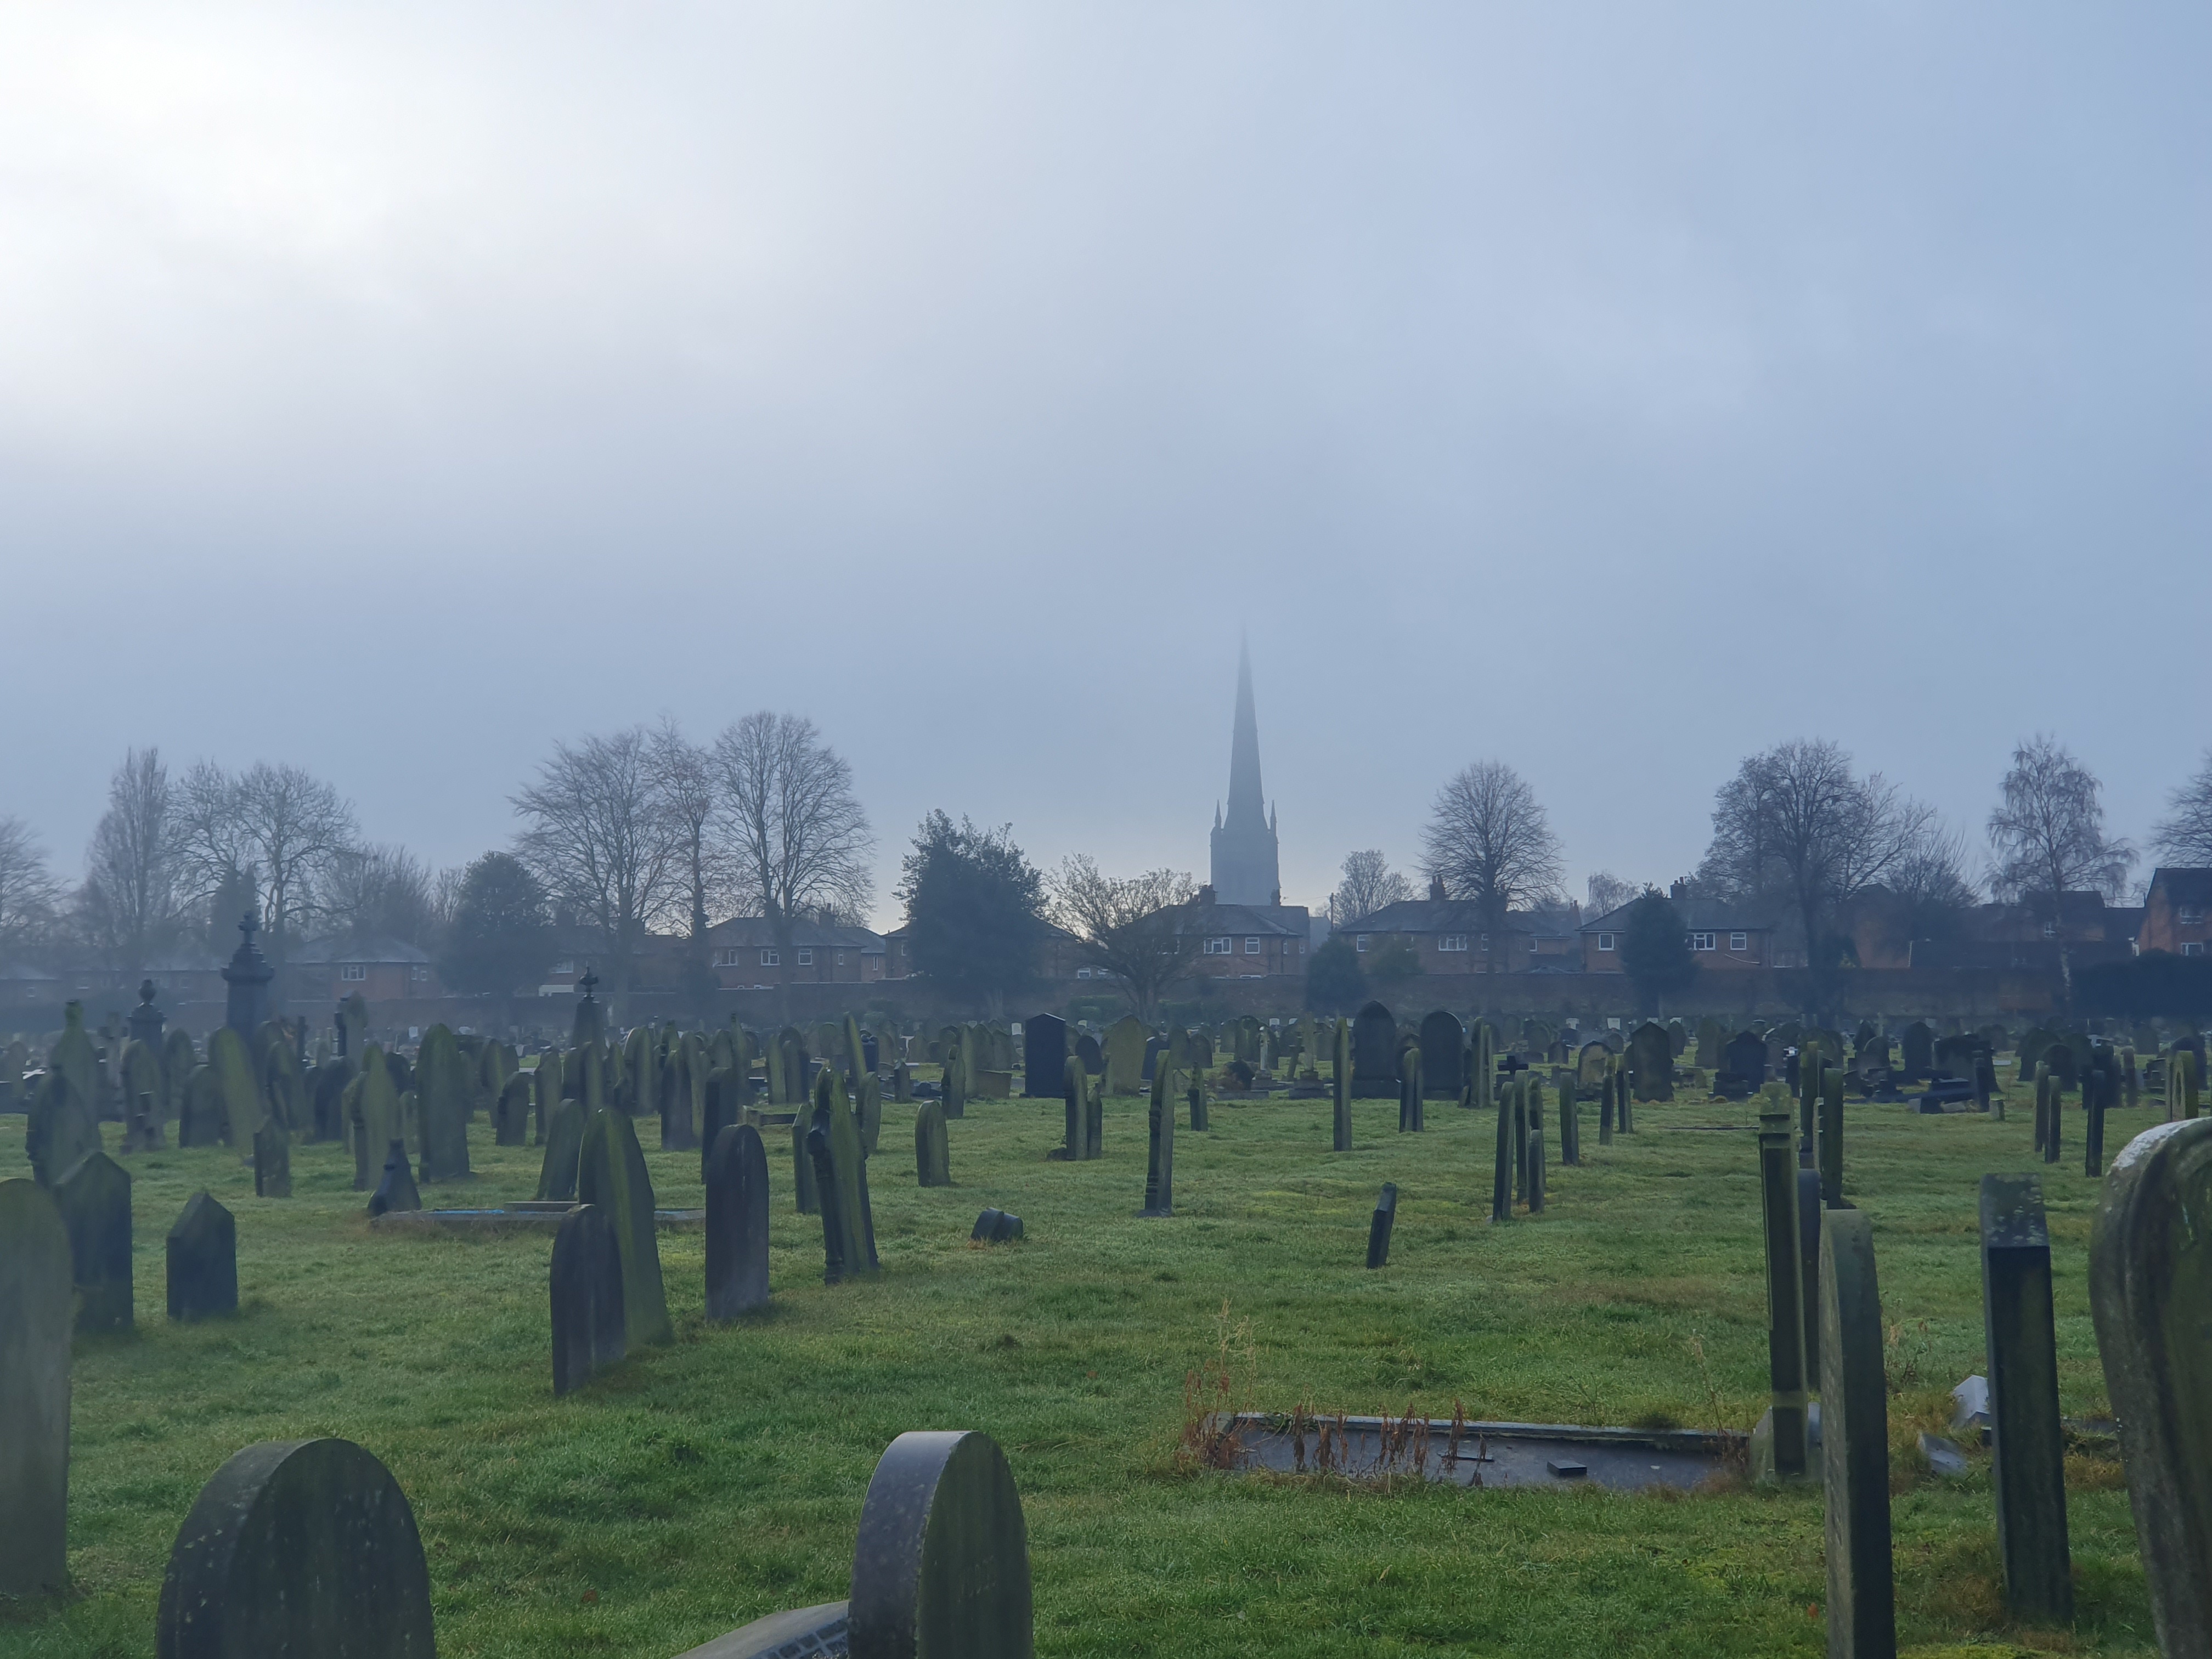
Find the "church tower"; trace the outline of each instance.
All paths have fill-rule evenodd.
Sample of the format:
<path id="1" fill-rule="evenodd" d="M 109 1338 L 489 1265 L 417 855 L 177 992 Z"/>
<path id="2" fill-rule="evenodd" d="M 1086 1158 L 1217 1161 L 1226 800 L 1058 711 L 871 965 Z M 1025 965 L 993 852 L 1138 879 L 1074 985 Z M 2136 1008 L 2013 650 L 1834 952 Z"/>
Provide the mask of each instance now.
<path id="1" fill-rule="evenodd" d="M 1276 828 L 1263 800 L 1255 709 L 1248 645 L 1240 644 L 1239 672 L 1232 739 L 1231 775 L 1225 820 L 1218 806 L 1211 843 L 1211 876 L 1217 902 L 1271 907 L 1281 903 Z"/>

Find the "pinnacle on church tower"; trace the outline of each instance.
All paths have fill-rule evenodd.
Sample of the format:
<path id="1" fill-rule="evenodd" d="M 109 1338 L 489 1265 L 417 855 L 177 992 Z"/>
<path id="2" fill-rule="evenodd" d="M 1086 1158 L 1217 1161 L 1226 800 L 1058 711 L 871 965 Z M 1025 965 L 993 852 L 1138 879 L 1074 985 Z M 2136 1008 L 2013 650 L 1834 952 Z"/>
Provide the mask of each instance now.
<path id="1" fill-rule="evenodd" d="M 1278 842 L 1273 816 L 1263 798 L 1255 707 L 1248 644 L 1240 643 L 1238 680 L 1232 736 L 1231 775 L 1225 817 L 1218 806 L 1211 846 L 1211 878 L 1218 902 L 1263 906 L 1279 903 Z"/>

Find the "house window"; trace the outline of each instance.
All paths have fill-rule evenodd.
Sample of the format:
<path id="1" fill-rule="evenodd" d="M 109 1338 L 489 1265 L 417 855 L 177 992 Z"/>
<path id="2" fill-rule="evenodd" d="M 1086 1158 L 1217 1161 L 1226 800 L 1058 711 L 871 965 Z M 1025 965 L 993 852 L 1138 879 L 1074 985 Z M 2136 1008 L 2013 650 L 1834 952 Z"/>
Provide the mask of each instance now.
<path id="1" fill-rule="evenodd" d="M 574 959 L 564 959 L 554 963 L 551 971 L 556 974 L 573 974 L 576 970 Z"/>
<path id="2" fill-rule="evenodd" d="M 2204 921 L 2204 913 L 2201 906 L 2184 905 L 2178 909 L 2178 921 L 2183 925 L 2196 925 Z"/>
<path id="3" fill-rule="evenodd" d="M 1689 936 L 1690 947 L 1695 951 L 1711 951 L 1717 949 L 1717 935 L 1711 932 L 1693 932 Z"/>
<path id="4" fill-rule="evenodd" d="M 1368 951 L 1370 944 L 1370 935 L 1362 934 L 1356 936 L 1355 945 L 1356 951 L 1362 952 Z"/>
<path id="5" fill-rule="evenodd" d="M 1249 957 L 1261 954 L 1261 939 L 1255 936 L 1247 936 L 1244 940 L 1244 953 Z"/>
<path id="6" fill-rule="evenodd" d="M 342 965 L 340 970 L 340 979 L 343 981 L 352 982 L 365 981 L 368 976 L 367 964 L 349 963 Z"/>
<path id="7" fill-rule="evenodd" d="M 799 948 L 797 952 L 797 962 L 799 965 L 812 965 L 813 953 L 811 948 Z"/>
<path id="8" fill-rule="evenodd" d="M 1729 949 L 1733 951 L 1741 952 L 1747 949 L 1747 933 L 1741 931 L 1735 931 L 1730 933 Z"/>
<path id="9" fill-rule="evenodd" d="M 1079 980 L 1087 980 L 1092 977 L 1092 969 L 1086 966 L 1079 968 L 1076 976 Z"/>
<path id="10" fill-rule="evenodd" d="M 2042 925 L 2042 937 L 2047 939 L 2056 939 L 2057 927 L 2056 922 L 2046 922 Z"/>
<path id="11" fill-rule="evenodd" d="M 844 954 L 841 950 L 834 954 L 834 964 L 839 966 L 842 966 L 844 959 Z"/>
<path id="12" fill-rule="evenodd" d="M 780 952 L 773 949 L 763 949 L 760 952 L 760 964 L 765 967 L 780 966 Z"/>
<path id="13" fill-rule="evenodd" d="M 410 966 L 409 976 L 411 982 L 419 983 L 425 981 L 428 976 L 428 970 L 426 966 L 418 964 Z"/>
<path id="14" fill-rule="evenodd" d="M 1463 934 L 1440 934 L 1437 939 L 1437 948 L 1440 952 L 1465 952 L 1468 949 L 1468 937 Z"/>
<path id="15" fill-rule="evenodd" d="M 738 965 L 738 951 L 734 948 L 720 948 L 713 953 L 712 965 L 716 968 L 733 968 Z"/>
<path id="16" fill-rule="evenodd" d="M 1613 934 L 1601 932 L 1597 936 L 1597 950 L 1601 952 L 1613 952 L 1615 949 L 1615 938 Z"/>
<path id="17" fill-rule="evenodd" d="M 2195 941 L 2188 941 L 2181 944 L 2180 953 L 2184 957 L 2197 957 L 2204 955 L 2204 946 L 2203 943 Z"/>

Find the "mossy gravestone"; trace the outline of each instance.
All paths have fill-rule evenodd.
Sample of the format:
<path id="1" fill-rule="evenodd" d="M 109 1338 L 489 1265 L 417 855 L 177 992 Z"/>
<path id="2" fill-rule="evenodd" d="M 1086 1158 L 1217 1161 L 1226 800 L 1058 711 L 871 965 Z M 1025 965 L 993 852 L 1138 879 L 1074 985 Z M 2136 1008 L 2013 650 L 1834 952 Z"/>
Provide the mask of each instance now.
<path id="1" fill-rule="evenodd" d="M 1800 1477 L 1807 1471 L 1807 1370 L 1797 1172 L 1790 1110 L 1779 1089 L 1770 1087 L 1762 1101 L 1758 1138 L 1768 1310 L 1770 1409 L 1765 1425 L 1765 1451 L 1754 1473 L 1763 1478 L 1786 1480 Z"/>
<path id="2" fill-rule="evenodd" d="M 879 1146 L 882 1115 L 880 1080 L 870 1073 L 863 1077 L 854 1095 L 854 1107 L 865 1157 L 874 1157 Z"/>
<path id="3" fill-rule="evenodd" d="M 673 1341 L 657 1246 L 653 1191 L 632 1121 L 627 1115 L 604 1106 L 592 1113 L 586 1123 L 579 1163 L 577 1198 L 605 1211 L 622 1256 L 625 1323 L 630 1348 Z"/>
<path id="4" fill-rule="evenodd" d="M 826 1284 L 836 1284 L 849 1279 L 874 1276 L 880 1271 L 873 1237 L 866 1166 L 857 1124 L 847 1103 L 842 1081 L 835 1068 L 825 1066 L 818 1075 L 816 1102 L 807 1139 L 807 1152 L 814 1171 L 823 1227 Z"/>
<path id="5" fill-rule="evenodd" d="M 204 1190 L 192 1195 L 167 1237 L 167 1310 L 169 1319 L 185 1322 L 235 1313 L 238 1304 L 235 1224 L 231 1213 Z"/>
<path id="6" fill-rule="evenodd" d="M 1628 1058 L 1631 1074 L 1631 1097 L 1635 1103 L 1672 1101 L 1673 1096 L 1673 1048 L 1668 1030 L 1649 1021 L 1639 1026 L 1630 1040 Z"/>
<path id="7" fill-rule="evenodd" d="M 1986 1175 L 1980 1181 L 1980 1231 L 1998 1540 L 2008 1608 L 2019 1621 L 2041 1626 L 2071 1623 L 2073 1609 L 2063 1478 L 2063 1430 L 2060 1415 L 2049 1235 L 2040 1186 L 2033 1176 Z"/>
<path id="8" fill-rule="evenodd" d="M 271 1115 L 256 1132 L 253 1143 L 254 1187 L 257 1198 L 287 1198 L 292 1195 L 289 1159 L 289 1137 L 284 1125 Z"/>
<path id="9" fill-rule="evenodd" d="M 1104 1064 L 1104 1092 L 1110 1095 L 1138 1094 L 1143 1087 L 1143 1064 L 1148 1030 L 1134 1016 L 1124 1016 L 1108 1029 L 1102 1049 Z"/>
<path id="10" fill-rule="evenodd" d="M 1824 1212 L 1820 1247 L 1822 1464 L 1826 1510 L 1828 1652 L 1835 1659 L 1893 1659 L 1896 1649 L 1891 1525 L 1889 1453 L 1882 1323 L 1869 1220 L 1863 1212 L 1846 1209 Z"/>
<path id="11" fill-rule="evenodd" d="M 1398 1062 L 1401 1074 L 1400 1089 L 1400 1133 L 1419 1132 L 1425 1128 L 1423 1092 L 1425 1064 L 1420 1047 L 1409 1045 L 1401 1052 Z"/>
<path id="12" fill-rule="evenodd" d="M 533 1096 L 532 1076 L 519 1071 L 502 1082 L 494 1109 L 494 1144 L 503 1146 L 525 1146 Z"/>
<path id="13" fill-rule="evenodd" d="M 215 1030 L 209 1040 L 208 1063 L 222 1104 L 223 1132 L 228 1144 L 243 1154 L 251 1150 L 253 1134 L 262 1122 L 263 1110 L 252 1060 L 243 1037 L 226 1025 Z"/>
<path id="14" fill-rule="evenodd" d="M 326 1439 L 257 1443 L 234 1455 L 202 1489 L 176 1538 L 161 1591 L 156 1635 L 158 1659 L 272 1659 L 276 1656 L 315 1656 L 317 1659 L 435 1659 L 427 1562 L 411 1510 L 392 1476 L 374 1456 L 347 1440 Z"/>
<path id="15" fill-rule="evenodd" d="M 1351 1107 L 1352 1081 L 1352 1036 L 1348 1024 L 1340 1018 L 1335 1023 L 1333 1036 L 1333 1150 L 1342 1153 L 1352 1150 L 1352 1129 Z"/>
<path id="16" fill-rule="evenodd" d="M 26 1129 L 26 1151 L 35 1179 L 41 1186 L 52 1187 L 101 1145 L 96 1116 L 89 1096 L 82 1095 L 66 1073 L 50 1069 L 38 1084 L 30 1104 Z"/>
<path id="17" fill-rule="evenodd" d="M 709 1151 L 706 1182 L 706 1313 L 711 1320 L 728 1320 L 769 1301 L 769 1176 L 765 1148 L 757 1132 L 751 1125 L 733 1125 L 721 1128 Z"/>
<path id="18" fill-rule="evenodd" d="M 55 1199 L 30 1180 L 0 1180 L 0 1595 L 27 1596 L 63 1592 L 67 1587 L 66 1540 L 73 1291 L 71 1241 Z"/>
<path id="19" fill-rule="evenodd" d="M 2104 1185 L 2090 1247 L 2091 1304 L 2110 1399 L 2116 1418 L 2160 1652 L 2176 1656 L 2212 1654 L 2212 1119 L 2163 1123 L 2139 1134 L 2118 1152 Z"/>
<path id="20" fill-rule="evenodd" d="M 475 1081 L 452 1030 L 438 1024 L 426 1032 L 419 1050 L 414 1076 L 421 1153 L 421 1179 L 432 1182 L 467 1179 L 471 1174 L 466 1132 Z"/>
<path id="21" fill-rule="evenodd" d="M 1163 1218 L 1173 1216 L 1172 1172 L 1176 1107 L 1173 1069 L 1164 1062 L 1156 1067 L 1149 1114 L 1149 1140 L 1146 1185 L 1141 1218 Z"/>
<path id="22" fill-rule="evenodd" d="M 564 1217 L 556 1235 L 550 1270 L 553 1391 L 556 1398 L 584 1386 L 595 1374 L 618 1363 L 626 1355 L 627 1345 L 621 1254 L 614 1231 L 604 1210 L 584 1203 Z"/>
<path id="23" fill-rule="evenodd" d="M 951 1183 L 949 1172 L 949 1152 L 946 1129 L 940 1103 L 926 1101 L 916 1114 L 915 1139 L 918 1185 L 924 1187 L 949 1187 Z"/>
<path id="24" fill-rule="evenodd" d="M 569 1098 L 560 1101 L 550 1115 L 544 1133 L 544 1149 L 536 1198 L 542 1202 L 574 1198 L 585 1123 L 584 1109 L 580 1101 Z"/>
<path id="25" fill-rule="evenodd" d="M 423 1208 L 410 1158 L 404 1142 L 396 1139 L 390 1143 L 380 1180 L 368 1203 L 368 1212 L 372 1218 L 392 1212 L 410 1212 Z"/>
<path id="26" fill-rule="evenodd" d="M 872 1479 L 855 1540 L 849 1608 L 850 1659 L 1033 1659 L 1033 1620 L 1025 1530 L 1018 1494 L 1003 1455 L 993 1439 L 979 1432 L 902 1433 L 884 1453 Z"/>
<path id="27" fill-rule="evenodd" d="M 392 1140 L 404 1137 L 398 1091 L 379 1047 L 369 1043 L 363 1053 L 362 1073 L 353 1101 L 351 1132 L 355 1146 L 356 1166 L 355 1191 L 371 1190 Z"/>

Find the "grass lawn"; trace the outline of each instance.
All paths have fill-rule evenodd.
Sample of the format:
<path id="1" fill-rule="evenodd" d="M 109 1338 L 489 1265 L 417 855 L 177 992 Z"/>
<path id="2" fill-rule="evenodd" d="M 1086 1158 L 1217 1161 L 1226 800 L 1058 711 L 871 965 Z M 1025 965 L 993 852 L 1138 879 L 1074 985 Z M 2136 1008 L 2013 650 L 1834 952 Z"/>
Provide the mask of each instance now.
<path id="1" fill-rule="evenodd" d="M 260 1201 L 236 1152 L 204 1148 L 134 1158 L 137 1333 L 77 1344 L 70 1529 L 72 1600 L 0 1612 L 0 1655 L 151 1655 L 157 1594 L 172 1540 L 198 1487 L 233 1451 L 262 1439 L 343 1435 L 380 1456 L 410 1496 L 425 1538 L 445 1655 L 670 1656 L 763 1613 L 842 1596 L 865 1485 L 884 1444 L 908 1428 L 981 1428 L 1009 1455 L 1030 1525 L 1039 1650 L 1048 1655 L 1451 1653 L 1607 1656 L 1823 1653 L 1822 1509 L 1818 1491 L 1717 1490 L 1681 1498 L 1371 1485 L 1179 1470 L 1185 1377 L 1234 1332 L 1231 1385 L 1237 1405 L 1505 1419 L 1748 1427 L 1764 1406 L 1765 1333 L 1754 1138 L 1676 1127 L 1753 1121 L 1749 1106 L 1686 1102 L 1639 1108 L 1638 1133 L 1603 1148 L 1585 1107 L 1585 1167 L 1553 1170 L 1546 1217 L 1486 1226 L 1494 1120 L 1433 1103 L 1425 1134 L 1399 1136 L 1395 1101 L 1358 1103 L 1355 1152 L 1332 1155 L 1327 1101 L 1215 1105 L 1209 1133 L 1177 1131 L 1175 1218 L 1143 1222 L 1144 1103 L 1109 1100 L 1102 1161 L 1046 1163 L 1063 1124 L 1059 1102 L 979 1102 L 951 1127 L 953 1188 L 915 1187 L 908 1109 L 890 1106 L 872 1180 L 881 1280 L 823 1287 L 819 1221 L 791 1212 L 788 1139 L 771 1135 L 773 1310 L 729 1328 L 705 1324 L 700 1235 L 660 1237 L 677 1338 L 558 1403 L 550 1397 L 546 1235 L 473 1238 L 371 1234 L 340 1147 L 295 1146 L 293 1199 Z M 2069 1510 L 2081 1618 L 2070 1632 L 2014 1631 L 2002 1619 L 1986 1459 L 1957 1482 L 1919 1473 L 1912 1437 L 1948 1414 L 1949 1386 L 1983 1364 L 1976 1187 L 1982 1172 L 2031 1169 L 2032 1111 L 1999 1121 L 1851 1105 L 1846 1192 L 1873 1218 L 1890 1355 L 1900 1642 L 1910 1650 L 2154 1652 L 2132 1524 L 2117 1462 L 2069 1456 Z M 2080 1174 L 2081 1115 L 2068 1113 L 2068 1162 L 2048 1172 L 2064 1411 L 2106 1413 L 2086 1292 L 2094 1184 Z M 204 1186 L 238 1215 L 241 1310 L 236 1319 L 179 1327 L 164 1319 L 163 1236 L 190 1194 Z M 474 1206 L 533 1194 L 538 1150 L 495 1148 L 481 1120 L 471 1131 L 476 1182 L 425 1190 L 428 1203 Z M 647 1152 L 663 1206 L 701 1205 L 697 1153 Z M 1369 1212 L 1384 1180 L 1401 1192 L 1390 1267 L 1363 1270 Z M 1027 1241 L 986 1249 L 966 1238 L 987 1204 L 1021 1214 Z M 2112 1116 L 2110 1151 L 2153 1121 L 2141 1109 Z M 17 1129 L 0 1152 L 0 1176 L 27 1175 Z"/>

